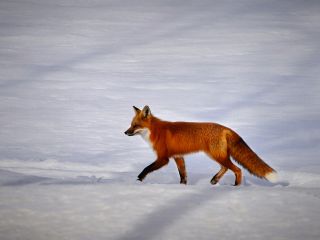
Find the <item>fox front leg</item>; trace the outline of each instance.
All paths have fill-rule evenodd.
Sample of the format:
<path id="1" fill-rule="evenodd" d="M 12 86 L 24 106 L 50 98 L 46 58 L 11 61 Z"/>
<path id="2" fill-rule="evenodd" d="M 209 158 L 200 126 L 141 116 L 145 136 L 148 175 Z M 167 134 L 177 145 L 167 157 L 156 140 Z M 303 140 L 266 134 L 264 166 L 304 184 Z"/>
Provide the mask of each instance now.
<path id="1" fill-rule="evenodd" d="M 137 180 L 142 181 L 149 173 L 159 169 L 167 164 L 168 164 L 169 160 L 168 158 L 158 158 L 157 160 L 145 168 L 138 176 Z"/>
<path id="2" fill-rule="evenodd" d="M 183 157 L 174 157 L 174 159 L 176 163 L 179 173 L 180 177 L 180 183 L 183 184 L 187 184 L 187 175 L 186 171 L 185 162 Z"/>

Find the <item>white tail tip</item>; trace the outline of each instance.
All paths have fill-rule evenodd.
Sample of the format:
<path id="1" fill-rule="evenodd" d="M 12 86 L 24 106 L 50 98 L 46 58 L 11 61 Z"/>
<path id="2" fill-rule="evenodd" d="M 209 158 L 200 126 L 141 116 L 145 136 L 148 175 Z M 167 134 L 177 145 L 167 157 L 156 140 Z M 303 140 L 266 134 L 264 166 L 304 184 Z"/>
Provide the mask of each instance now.
<path id="1" fill-rule="evenodd" d="M 278 177 L 277 173 L 275 172 L 271 172 L 267 174 L 266 174 L 265 178 L 269 181 L 273 183 L 277 181 Z"/>

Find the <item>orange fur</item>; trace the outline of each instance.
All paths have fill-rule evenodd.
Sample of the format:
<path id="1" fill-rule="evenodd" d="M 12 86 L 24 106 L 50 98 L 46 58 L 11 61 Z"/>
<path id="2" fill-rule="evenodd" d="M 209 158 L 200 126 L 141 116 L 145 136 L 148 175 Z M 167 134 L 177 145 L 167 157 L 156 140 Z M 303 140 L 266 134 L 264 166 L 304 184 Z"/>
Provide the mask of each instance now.
<path id="1" fill-rule="evenodd" d="M 148 136 L 153 149 L 157 155 L 157 160 L 145 168 L 138 176 L 138 180 L 143 180 L 147 174 L 160 168 L 168 163 L 170 158 L 174 158 L 177 164 L 181 179 L 181 183 L 187 183 L 185 165 L 183 155 L 201 151 L 205 153 L 220 164 L 221 170 L 212 178 L 211 183 L 216 184 L 228 169 L 233 171 L 236 178 L 235 185 L 240 185 L 242 178 L 242 174 L 240 169 L 230 161 L 230 155 L 239 163 L 251 173 L 256 176 L 262 178 L 266 178 L 268 174 L 276 172 L 256 155 L 236 132 L 224 126 L 214 123 L 178 122 L 163 121 L 157 118 L 152 115 L 149 107 L 145 106 L 142 111 L 134 106 L 135 114 L 130 127 L 125 133 L 130 136 L 147 131 L 150 135 Z"/>

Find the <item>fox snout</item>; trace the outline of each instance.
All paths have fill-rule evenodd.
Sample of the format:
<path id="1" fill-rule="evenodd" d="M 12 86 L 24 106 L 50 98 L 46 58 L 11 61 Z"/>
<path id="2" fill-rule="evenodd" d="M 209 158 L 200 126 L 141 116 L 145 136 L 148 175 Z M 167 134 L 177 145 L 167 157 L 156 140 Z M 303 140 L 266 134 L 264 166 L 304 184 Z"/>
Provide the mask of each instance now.
<path id="1" fill-rule="evenodd" d="M 133 136 L 134 134 L 133 130 L 130 128 L 123 133 L 126 134 L 128 136 Z"/>

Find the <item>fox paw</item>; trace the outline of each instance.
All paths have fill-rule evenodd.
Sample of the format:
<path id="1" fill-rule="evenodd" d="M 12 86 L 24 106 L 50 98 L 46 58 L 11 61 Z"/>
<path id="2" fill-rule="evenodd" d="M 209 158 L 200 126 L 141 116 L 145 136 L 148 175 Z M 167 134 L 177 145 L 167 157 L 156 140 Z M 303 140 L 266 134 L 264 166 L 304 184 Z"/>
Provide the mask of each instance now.
<path id="1" fill-rule="evenodd" d="M 185 179 L 181 179 L 180 182 L 180 184 L 185 184 L 186 185 L 187 184 L 187 180 Z"/>
<path id="2" fill-rule="evenodd" d="M 216 185 L 218 182 L 219 181 L 214 178 L 212 178 L 210 182 L 212 185 Z"/>
<path id="3" fill-rule="evenodd" d="M 139 174 L 137 178 L 137 182 L 138 181 L 142 182 L 145 177 L 146 176 L 144 176 L 140 174 Z"/>

